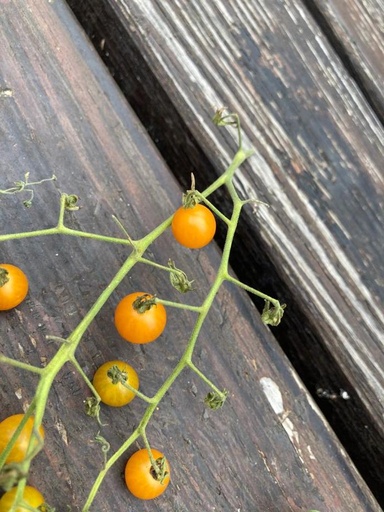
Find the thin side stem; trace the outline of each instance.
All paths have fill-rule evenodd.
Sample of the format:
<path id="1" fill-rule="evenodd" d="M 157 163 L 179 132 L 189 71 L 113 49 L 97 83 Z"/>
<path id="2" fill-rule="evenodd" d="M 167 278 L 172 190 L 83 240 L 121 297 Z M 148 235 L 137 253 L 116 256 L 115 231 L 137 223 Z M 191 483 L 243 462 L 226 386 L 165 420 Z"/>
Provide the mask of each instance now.
<path id="1" fill-rule="evenodd" d="M 98 394 L 91 381 L 87 376 L 79 363 L 75 357 L 70 357 L 70 361 L 76 369 L 79 374 L 80 374 L 84 381 L 95 397 L 100 403 L 101 399 L 101 398 L 99 394 Z"/>
<path id="2" fill-rule="evenodd" d="M 198 369 L 192 361 L 188 361 L 188 366 L 192 371 L 198 375 L 200 379 L 204 382 L 214 391 L 220 395 L 222 394 L 222 392 L 209 378 L 205 376 L 205 374 Z"/>
<path id="3" fill-rule="evenodd" d="M 171 301 L 169 301 L 156 297 L 156 303 L 163 304 L 161 305 L 172 307 L 174 308 L 188 310 L 199 313 L 201 312 L 203 307 L 201 306 L 196 306 L 190 305 L 183 303 L 178 303 Z"/>
<path id="4" fill-rule="evenodd" d="M 215 207 L 216 206 L 201 194 L 199 192 L 195 191 L 196 196 L 200 198 L 201 198 L 204 203 L 209 207 L 212 212 L 216 214 L 216 216 L 220 218 L 226 225 L 230 225 L 230 219 L 229 219 L 219 210 Z"/>
<path id="5" fill-rule="evenodd" d="M 44 371 L 44 368 L 37 367 L 32 365 L 15 360 L 2 355 L 0 355 L 0 363 L 4 363 L 20 369 L 41 375 Z"/>
<path id="6" fill-rule="evenodd" d="M 141 435 L 151 463 L 151 466 L 155 472 L 158 477 L 160 473 L 158 465 L 157 465 L 152 453 L 152 452 L 146 433 L 145 429 L 142 429 L 141 434 Z"/>
<path id="7" fill-rule="evenodd" d="M 254 295 L 255 295 L 267 301 L 269 301 L 273 304 L 276 305 L 280 304 L 278 300 L 252 287 L 247 285 L 233 277 L 228 274 L 225 278 L 228 282 L 230 282 Z"/>

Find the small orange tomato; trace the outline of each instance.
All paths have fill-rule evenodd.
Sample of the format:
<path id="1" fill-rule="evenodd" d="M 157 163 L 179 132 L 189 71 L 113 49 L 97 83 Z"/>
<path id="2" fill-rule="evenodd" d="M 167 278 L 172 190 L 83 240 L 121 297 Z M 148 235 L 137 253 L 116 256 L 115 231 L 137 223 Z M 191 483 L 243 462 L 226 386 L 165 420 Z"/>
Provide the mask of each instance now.
<path id="1" fill-rule="evenodd" d="M 156 462 L 160 475 L 156 477 L 156 472 L 152 466 L 147 449 L 141 449 L 133 454 L 126 463 L 125 472 L 125 480 L 127 487 L 132 494 L 136 497 L 143 500 L 147 500 L 155 498 L 161 495 L 166 489 L 170 481 L 170 469 L 167 461 L 162 453 L 155 449 L 151 449 L 152 455 Z"/>
<path id="2" fill-rule="evenodd" d="M 117 330 L 122 338 L 130 342 L 137 344 L 142 344 L 152 342 L 161 335 L 165 327 L 167 318 L 165 307 L 159 303 L 154 303 L 154 297 L 143 292 L 135 292 L 126 296 L 120 301 L 115 310 L 114 321 Z M 137 305 L 139 301 L 139 307 L 135 309 Z"/>
<path id="3" fill-rule="evenodd" d="M 192 207 L 180 207 L 174 214 L 171 227 L 174 236 L 178 243 L 188 248 L 197 249 L 204 247 L 212 241 L 216 231 L 216 221 L 212 212 L 205 206 L 201 204 L 197 204 Z"/>
<path id="4" fill-rule="evenodd" d="M 123 384 L 128 384 L 137 390 L 139 387 L 139 379 L 137 374 L 133 367 L 126 363 L 118 360 L 112 360 L 101 365 L 97 370 L 93 378 L 93 385 L 100 396 L 102 402 L 109 406 L 118 407 L 124 406 L 132 401 L 135 396 L 135 393 Z"/>
<path id="5" fill-rule="evenodd" d="M 19 462 L 23 461 L 26 455 L 32 435 L 34 423 L 34 418 L 30 416 L 20 433 L 8 456 L 5 461 L 6 463 Z M 0 424 L 0 454 L 4 451 L 8 443 L 17 429 L 25 414 L 15 414 L 3 420 Z M 39 434 L 42 440 L 44 438 L 44 430 L 42 424 L 39 429 Z M 33 442 L 36 446 L 38 442 L 36 437 Z"/>
<path id="6" fill-rule="evenodd" d="M 44 498 L 38 490 L 33 487 L 26 485 L 24 491 L 22 500 L 24 504 L 29 506 L 27 508 L 21 505 L 16 508 L 14 512 L 29 512 L 31 507 L 37 508 L 45 502 Z M 3 495 L 0 500 L 0 512 L 8 512 L 11 510 L 17 491 L 17 487 L 14 487 Z"/>
<path id="7" fill-rule="evenodd" d="M 19 305 L 25 298 L 28 292 L 28 280 L 22 269 L 10 264 L 0 264 L 0 310 L 3 311 L 9 310 Z"/>

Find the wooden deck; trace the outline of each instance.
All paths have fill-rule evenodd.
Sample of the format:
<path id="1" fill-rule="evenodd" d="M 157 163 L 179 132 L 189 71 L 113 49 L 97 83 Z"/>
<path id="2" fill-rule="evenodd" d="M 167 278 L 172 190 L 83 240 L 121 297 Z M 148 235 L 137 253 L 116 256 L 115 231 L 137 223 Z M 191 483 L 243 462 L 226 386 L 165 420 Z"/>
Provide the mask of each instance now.
<path id="1" fill-rule="evenodd" d="M 201 402 L 207 390 L 193 373 L 183 372 L 160 406 L 148 429 L 149 442 L 166 453 L 172 465 L 172 484 L 163 496 L 151 502 L 138 502 L 125 490 L 121 474 L 131 449 L 111 469 L 96 498 L 91 511 L 189 512 L 206 511 L 276 512 L 280 511 L 359 512 L 381 511 L 384 503 L 384 327 L 383 92 L 384 8 L 380 0 L 315 2 L 208 0 L 180 1 L 131 0 L 0 1 L 0 144 L 2 160 L 0 189 L 7 188 L 29 171 L 34 182 L 56 174 L 57 181 L 39 186 L 31 209 L 23 208 L 20 196 L 0 196 L 1 234 L 51 227 L 57 221 L 59 192 L 77 193 L 83 209 L 67 215 L 69 226 L 85 231 L 122 236 L 111 215 L 116 215 L 135 239 L 144 235 L 174 212 L 193 171 L 199 189 L 205 188 L 227 167 L 236 149 L 235 132 L 212 126 L 214 107 L 226 106 L 240 115 L 246 144 L 256 152 L 237 174 L 236 186 L 242 195 L 268 202 L 270 208 L 246 206 L 230 262 L 238 278 L 288 304 L 281 326 L 269 329 L 262 324 L 259 313 L 264 303 L 231 286 L 223 287 L 200 336 L 194 361 L 215 383 L 231 392 L 222 410 L 208 413 Z M 127 247 L 71 237 L 49 236 L 2 242 L 0 259 L 24 267 L 31 281 L 27 302 L 0 317 L 0 349 L 3 354 L 37 366 L 51 359 L 58 349 L 45 335 L 66 336 L 75 328 L 130 253 Z M 45 413 L 46 445 L 33 463 L 29 480 L 58 511 L 80 511 L 104 458 L 94 438 L 100 428 L 82 412 L 88 389 L 73 367 L 65 366 L 55 381 Z M 135 268 L 108 301 L 87 332 L 76 355 L 89 378 L 101 363 L 118 355 L 138 369 L 143 391 L 153 394 L 178 361 L 195 318 L 190 312 L 170 311 L 167 329 L 160 341 L 141 348 L 122 343 L 111 324 L 114 306 L 124 294 L 142 287 L 169 300 L 179 300 L 164 273 L 146 265 Z M 225 226 L 220 226 L 216 243 L 197 253 L 178 248 L 168 231 L 150 249 L 149 257 L 164 265 L 171 256 L 182 269 L 190 269 L 200 287 L 190 300 L 196 305 L 202 301 L 220 261 Z M 37 378 L 3 364 L 0 368 L 1 418 L 25 409 L 32 400 Z M 122 411 L 103 408 L 103 433 L 115 451 L 138 424 L 145 407 L 138 399 Z M 225 192 L 216 192 L 211 201 L 225 213 L 231 205 Z"/>

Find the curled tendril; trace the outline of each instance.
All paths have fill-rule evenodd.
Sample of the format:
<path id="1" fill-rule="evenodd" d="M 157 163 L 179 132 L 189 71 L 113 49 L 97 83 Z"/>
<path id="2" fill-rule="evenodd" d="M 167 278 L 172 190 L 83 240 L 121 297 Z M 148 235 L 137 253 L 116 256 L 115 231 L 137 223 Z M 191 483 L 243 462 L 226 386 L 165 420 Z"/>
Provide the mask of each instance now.
<path id="1" fill-rule="evenodd" d="M 110 443 L 102 436 L 98 433 L 95 437 L 95 442 L 99 443 L 101 445 L 101 449 L 103 453 L 104 457 L 104 466 L 106 465 L 107 459 L 107 455 L 110 449 Z"/>
<path id="2" fill-rule="evenodd" d="M 58 178 L 53 174 L 51 178 L 46 178 L 39 181 L 33 182 L 29 182 L 29 171 L 24 176 L 24 180 L 19 180 L 14 182 L 14 186 L 7 189 L 0 189 L 0 194 L 8 194 L 10 195 L 18 193 L 25 192 L 29 193 L 29 198 L 23 201 L 24 206 L 28 208 L 32 206 L 33 196 L 34 198 L 34 192 L 33 187 L 47 181 L 54 181 Z"/>
<path id="3" fill-rule="evenodd" d="M 275 305 L 271 306 L 271 302 L 269 300 L 265 300 L 265 305 L 261 317 L 263 323 L 267 325 L 277 326 L 280 322 L 282 318 L 284 313 L 284 309 L 286 308 L 286 304 L 280 305 L 281 304 L 277 301 Z"/>
<path id="4" fill-rule="evenodd" d="M 77 195 L 73 194 L 70 194 L 65 196 L 65 210 L 70 211 L 76 211 L 80 209 L 80 206 L 77 205 L 79 198 Z"/>
<path id="5" fill-rule="evenodd" d="M 213 391 L 209 392 L 205 398 L 204 402 L 206 406 L 213 410 L 216 410 L 222 407 L 228 395 L 228 391 L 224 390 L 223 392 L 219 393 L 215 391 Z"/>

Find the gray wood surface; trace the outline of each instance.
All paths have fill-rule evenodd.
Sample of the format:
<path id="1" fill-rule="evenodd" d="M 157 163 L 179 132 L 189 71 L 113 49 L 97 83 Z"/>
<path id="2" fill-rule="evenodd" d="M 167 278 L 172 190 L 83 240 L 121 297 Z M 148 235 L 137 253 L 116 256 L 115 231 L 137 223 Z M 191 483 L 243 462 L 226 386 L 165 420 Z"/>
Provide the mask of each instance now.
<path id="1" fill-rule="evenodd" d="M 334 0 L 330 1 L 316 0 L 316 2 L 309 1 L 307 4 L 314 14 L 315 18 L 323 25 L 324 31 L 336 45 L 344 62 L 363 91 L 383 123 L 384 120 L 384 98 L 382 85 L 384 81 L 384 65 L 383 61 L 384 47 L 384 2 L 380 0 L 351 1 L 347 0 Z"/>
<path id="2" fill-rule="evenodd" d="M 313 507 L 323 511 L 381 510 L 269 331 L 262 323 L 247 295 L 231 287 L 224 287 L 208 318 L 195 353 L 195 363 L 231 393 L 226 408 L 216 414 L 204 412 L 201 400 L 207 391 L 194 375 L 183 373 L 153 419 L 148 434 L 152 445 L 165 451 L 171 463 L 173 483 L 162 499 L 139 503 L 126 492 L 121 475 L 126 459 L 119 461 L 108 476 L 93 506 L 94 511 L 152 511 L 221 510 L 304 511 Z M 116 215 L 134 238 L 142 236 L 175 210 L 182 192 L 64 3 L 17 0 L 1 4 L 0 33 L 1 61 L 0 110 L 1 188 L 6 188 L 29 170 L 34 181 L 56 174 L 57 182 L 40 185 L 31 209 L 23 209 L 20 196 L 0 197 L 1 234 L 53 226 L 57 219 L 59 191 L 79 194 L 83 208 L 67 216 L 70 227 L 117 236 L 121 233 L 110 216 Z M 54 236 L 2 242 L 0 259 L 20 265 L 30 277 L 30 291 L 27 300 L 16 309 L 0 315 L 0 346 L 3 354 L 33 364 L 43 364 L 54 355 L 58 347 L 45 339 L 46 335 L 66 336 L 75 327 L 126 258 L 128 248 L 87 240 Z M 49 397 L 45 419 L 46 445 L 34 462 L 28 482 L 38 487 L 57 510 L 79 511 L 92 481 L 104 461 L 99 447 L 93 441 L 100 427 L 83 415 L 83 401 L 89 392 L 72 367 L 62 368 Z M 120 340 L 112 325 L 113 310 L 118 300 L 130 290 L 143 287 L 166 298 L 176 298 L 166 276 L 150 267 L 135 268 L 96 317 L 80 346 L 76 357 L 90 378 L 98 365 L 117 355 L 132 363 L 140 374 L 142 390 L 151 395 L 174 366 L 186 342 L 186 331 L 194 325 L 192 314 L 170 310 L 168 328 L 159 342 L 146 347 L 134 347 Z M 164 264 L 171 255 L 182 268 L 190 269 L 200 287 L 190 300 L 199 304 L 214 275 L 221 256 L 215 244 L 198 253 L 179 249 L 168 231 L 153 246 L 148 256 Z M 25 372 L 0 365 L 1 419 L 26 408 L 32 398 L 37 379 Z M 145 405 L 136 400 L 124 410 L 103 409 L 103 434 L 115 450 L 138 422 Z"/>
<path id="3" fill-rule="evenodd" d="M 182 183 L 187 183 L 191 169 L 201 181 L 208 181 L 226 165 L 235 146 L 233 132 L 213 130 L 210 120 L 215 107 L 225 105 L 240 115 L 246 135 L 245 143 L 256 147 L 256 154 L 238 175 L 237 187 L 247 197 L 256 197 L 270 204 L 270 208 L 249 208 L 240 231 L 233 266 L 242 277 L 281 294 L 289 304 L 285 324 L 279 331 L 279 340 L 296 365 L 307 375 L 309 387 L 338 429 L 377 495 L 384 502 L 382 468 L 384 460 L 384 354 L 383 227 L 383 129 L 365 96 L 313 16 L 302 2 L 214 0 L 159 2 L 153 0 L 107 1 L 88 2 L 84 0 L 73 6 L 96 46 L 102 42 L 104 59 Z M 372 3 L 364 2 L 359 10 L 355 5 L 349 14 L 359 13 L 366 38 L 371 25 L 380 30 L 380 22 L 370 10 Z M 381 53 L 373 48 L 365 55 L 368 60 Z M 329 13 L 341 3 L 327 2 Z M 217 201 L 224 206 L 225 197 L 217 196 Z M 346 391 L 349 399 L 341 398 L 342 391 Z M 370 36 L 373 40 L 378 32 L 373 30 Z"/>

